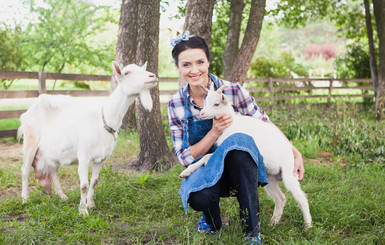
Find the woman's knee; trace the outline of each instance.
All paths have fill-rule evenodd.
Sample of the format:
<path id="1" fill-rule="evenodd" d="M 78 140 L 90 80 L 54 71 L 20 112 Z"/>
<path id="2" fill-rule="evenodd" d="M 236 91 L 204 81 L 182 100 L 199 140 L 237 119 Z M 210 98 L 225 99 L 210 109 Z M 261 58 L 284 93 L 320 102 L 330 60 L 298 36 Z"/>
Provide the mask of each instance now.
<path id="1" fill-rule="evenodd" d="M 237 166 L 238 167 L 251 165 L 251 167 L 255 167 L 257 166 L 254 161 L 254 160 L 248 152 L 239 150 L 235 150 L 228 152 L 225 159 L 226 163 L 226 164 L 233 165 Z"/>
<path id="2" fill-rule="evenodd" d="M 220 197 L 214 193 L 214 192 L 209 189 L 203 189 L 203 190 L 196 192 L 191 193 L 189 197 L 188 202 L 190 204 L 191 208 L 197 211 L 204 211 L 212 208 L 218 205 L 219 205 L 219 201 Z"/>

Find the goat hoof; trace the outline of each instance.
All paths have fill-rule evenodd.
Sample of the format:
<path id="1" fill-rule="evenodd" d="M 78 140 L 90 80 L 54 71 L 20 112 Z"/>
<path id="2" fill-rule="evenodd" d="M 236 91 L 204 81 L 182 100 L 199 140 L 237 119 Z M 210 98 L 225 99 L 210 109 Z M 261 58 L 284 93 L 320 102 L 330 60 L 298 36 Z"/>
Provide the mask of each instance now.
<path id="1" fill-rule="evenodd" d="M 95 208 L 95 203 L 93 202 L 89 202 L 91 203 L 87 203 L 87 207 L 88 209 L 92 209 Z"/>
<path id="2" fill-rule="evenodd" d="M 87 209 L 79 209 L 80 214 L 84 216 L 88 216 L 89 214 Z"/>
<path id="3" fill-rule="evenodd" d="M 59 197 L 63 200 L 68 200 L 68 198 L 64 193 L 63 195 L 59 195 Z"/>
<path id="4" fill-rule="evenodd" d="M 305 232 L 309 229 L 313 227 L 312 226 L 311 224 L 305 224 L 304 232 Z"/>
<path id="5" fill-rule="evenodd" d="M 185 171 L 183 171 L 179 176 L 180 178 L 184 178 L 188 177 L 191 173 L 189 173 Z"/>
<path id="6" fill-rule="evenodd" d="M 279 220 L 274 219 L 270 221 L 269 226 L 275 226 L 279 224 Z"/>

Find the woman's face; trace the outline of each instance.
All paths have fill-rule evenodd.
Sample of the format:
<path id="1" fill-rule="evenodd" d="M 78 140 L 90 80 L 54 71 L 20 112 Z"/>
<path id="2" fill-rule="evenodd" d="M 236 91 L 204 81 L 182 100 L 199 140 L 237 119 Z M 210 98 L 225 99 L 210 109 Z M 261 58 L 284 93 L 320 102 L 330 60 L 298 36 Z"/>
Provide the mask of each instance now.
<path id="1" fill-rule="evenodd" d="M 196 48 L 198 49 L 189 49 L 185 50 L 179 54 L 178 59 L 178 65 L 176 66 L 178 70 L 181 75 L 190 86 L 199 86 L 201 85 L 206 86 L 209 80 L 208 78 L 208 74 L 209 62 L 205 53 L 203 49 Z"/>

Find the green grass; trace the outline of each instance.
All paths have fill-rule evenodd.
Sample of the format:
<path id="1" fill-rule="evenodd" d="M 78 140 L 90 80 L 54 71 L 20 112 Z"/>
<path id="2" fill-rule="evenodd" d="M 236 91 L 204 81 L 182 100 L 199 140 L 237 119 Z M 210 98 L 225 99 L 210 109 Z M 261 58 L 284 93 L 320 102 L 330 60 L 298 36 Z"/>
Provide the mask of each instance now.
<path id="1" fill-rule="evenodd" d="M 20 122 L 19 119 L 0 119 L 0 130 L 15 129 L 16 129 L 20 126 Z"/>
<path id="2" fill-rule="evenodd" d="M 238 212 L 238 205 L 235 198 L 225 198 L 221 200 L 224 228 L 216 235 L 200 234 L 195 230 L 200 214 L 192 210 L 185 214 L 178 193 L 181 181 L 178 176 L 183 169 L 179 164 L 164 172 L 151 172 L 148 176 L 116 167 L 125 164 L 140 153 L 138 132 L 121 131 L 114 154 L 103 167 L 95 194 L 96 209 L 91 210 L 88 217 L 80 216 L 77 211 L 80 198 L 76 166 L 61 168 L 59 174 L 65 192 L 70 200 L 63 201 L 54 195 L 48 196 L 31 174 L 30 185 L 35 187 L 31 192 L 31 200 L 23 205 L 20 197 L 21 179 L 20 169 L 22 162 L 21 158 L 13 159 L 0 159 L 0 192 L 8 195 L 8 198 L 0 198 L 0 244 L 242 244 L 242 234 Z M 384 123 L 372 120 L 373 110 L 357 105 L 338 104 L 331 108 L 311 106 L 303 108 L 289 107 L 278 109 L 268 112 L 270 117 L 294 143 L 304 156 L 306 173 L 301 185 L 308 197 L 314 226 L 304 234 L 302 214 L 292 196 L 286 192 L 287 202 L 281 224 L 275 227 L 267 226 L 274 209 L 273 202 L 260 187 L 260 192 L 262 240 L 266 244 L 385 244 L 385 162 L 381 148 L 384 138 L 378 135 L 385 135 Z M 8 139 L 5 144 L 13 144 L 12 139 Z M 170 143 L 169 133 L 166 129 L 166 134 Z"/>

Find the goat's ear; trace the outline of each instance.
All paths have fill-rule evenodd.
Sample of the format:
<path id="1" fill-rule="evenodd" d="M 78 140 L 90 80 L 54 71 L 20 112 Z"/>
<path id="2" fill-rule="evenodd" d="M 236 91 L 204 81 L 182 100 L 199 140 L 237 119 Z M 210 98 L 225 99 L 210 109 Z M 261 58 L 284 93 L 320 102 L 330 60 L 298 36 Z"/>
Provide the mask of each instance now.
<path id="1" fill-rule="evenodd" d="M 227 104 L 228 100 L 227 96 L 223 94 L 221 94 L 222 103 Z"/>
<path id="2" fill-rule="evenodd" d="M 220 94 L 221 94 L 225 88 L 227 86 L 223 85 L 216 91 Z"/>
<path id="3" fill-rule="evenodd" d="M 208 93 L 208 89 L 205 87 L 201 85 L 200 87 L 203 93 L 207 95 Z"/>
<path id="4" fill-rule="evenodd" d="M 139 95 L 140 101 L 142 105 L 146 110 L 151 111 L 153 106 L 153 103 L 152 98 L 150 92 L 150 90 L 142 90 Z"/>
<path id="5" fill-rule="evenodd" d="M 142 67 L 143 70 L 146 70 L 147 68 L 147 60 L 144 65 Z"/>
<path id="6" fill-rule="evenodd" d="M 122 69 L 120 65 L 115 61 L 112 61 L 113 73 L 115 76 L 115 80 L 116 78 L 117 82 L 120 82 L 121 81 L 122 73 Z"/>

